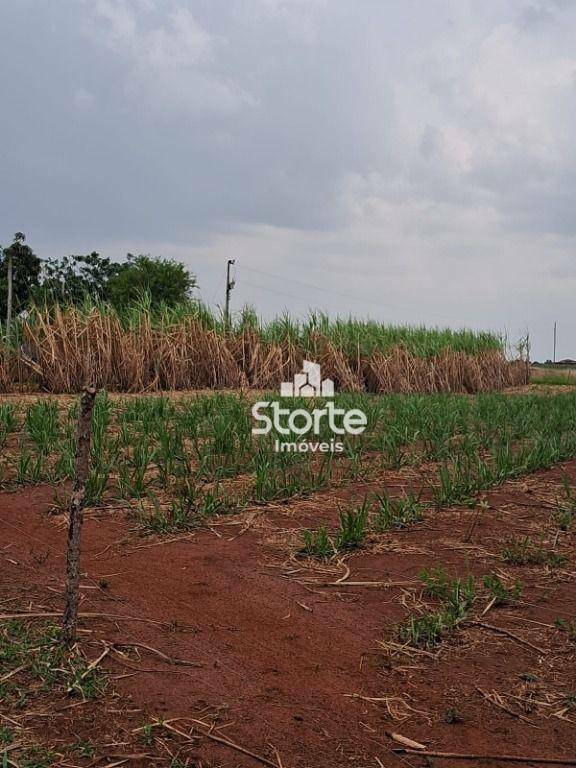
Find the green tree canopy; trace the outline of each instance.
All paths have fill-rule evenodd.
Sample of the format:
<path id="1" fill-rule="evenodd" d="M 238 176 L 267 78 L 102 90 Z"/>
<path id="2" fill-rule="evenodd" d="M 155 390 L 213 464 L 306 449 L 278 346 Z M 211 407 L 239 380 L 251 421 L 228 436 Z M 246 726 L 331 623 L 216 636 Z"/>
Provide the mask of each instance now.
<path id="1" fill-rule="evenodd" d="M 188 271 L 183 264 L 176 261 L 143 255 L 135 256 L 129 253 L 127 262 L 121 265 L 117 273 L 108 282 L 109 301 L 117 307 L 125 307 L 137 301 L 145 294 L 149 296 L 152 308 L 162 305 L 174 306 L 189 300 L 192 289 L 197 285 L 195 276 Z"/>
<path id="2" fill-rule="evenodd" d="M 7 306 L 7 267 L 10 256 L 12 258 L 13 270 L 13 312 L 17 313 L 26 307 L 34 291 L 39 284 L 42 263 L 40 259 L 26 243 L 25 235 L 18 231 L 14 236 L 14 242 L 8 247 L 0 250 L 0 317 L 5 318 Z"/>
<path id="3" fill-rule="evenodd" d="M 191 291 L 197 285 L 195 277 L 179 262 L 146 255 L 128 255 L 126 263 L 119 263 L 93 252 L 86 255 L 71 255 L 42 261 L 25 242 L 26 238 L 22 233 L 16 233 L 13 244 L 0 251 L 0 317 L 5 318 L 7 305 L 7 264 L 11 256 L 13 265 L 13 314 L 17 313 L 28 306 L 31 302 L 52 304 L 58 302 L 79 305 L 88 298 L 98 301 L 108 302 L 118 308 L 125 308 L 147 296 L 152 309 L 163 305 L 172 306 L 187 302 L 191 297 Z"/>
<path id="4" fill-rule="evenodd" d="M 95 300 L 105 301 L 109 299 L 108 285 L 110 280 L 121 269 L 121 265 L 101 256 L 96 251 L 86 255 L 76 255 L 66 256 L 59 259 L 49 259 L 44 262 L 41 287 L 35 292 L 35 299 L 40 303 L 46 302 L 50 303 L 59 301 L 80 304 L 87 296 Z"/>

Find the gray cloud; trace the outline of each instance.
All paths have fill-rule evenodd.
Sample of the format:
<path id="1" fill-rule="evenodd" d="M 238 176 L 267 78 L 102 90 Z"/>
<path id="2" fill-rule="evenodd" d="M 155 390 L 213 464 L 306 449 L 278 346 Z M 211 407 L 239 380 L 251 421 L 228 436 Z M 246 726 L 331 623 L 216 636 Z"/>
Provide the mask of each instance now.
<path id="1" fill-rule="evenodd" d="M 114 257 L 137 248 L 183 259 L 197 271 L 205 298 L 219 300 L 224 259 L 238 258 L 236 302 L 251 301 L 266 316 L 287 305 L 300 314 L 313 304 L 344 314 L 366 314 L 394 321 L 507 328 L 512 336 L 530 326 L 538 356 L 548 355 L 550 325 L 559 319 L 563 354 L 576 356 L 573 320 L 576 156 L 572 137 L 576 129 L 576 5 L 558 0 L 495 0 L 485 4 L 464 0 L 183 0 L 4 0 L 0 8 L 0 168 L 1 241 L 20 228 L 43 256 L 95 249 Z"/>

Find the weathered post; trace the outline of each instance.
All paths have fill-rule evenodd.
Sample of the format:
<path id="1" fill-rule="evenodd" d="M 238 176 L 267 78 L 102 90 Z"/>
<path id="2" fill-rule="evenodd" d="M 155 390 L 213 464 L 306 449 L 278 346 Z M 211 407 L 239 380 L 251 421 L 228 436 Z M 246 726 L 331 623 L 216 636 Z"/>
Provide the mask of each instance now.
<path id="1" fill-rule="evenodd" d="M 88 386 L 84 391 L 81 398 L 77 425 L 75 477 L 69 508 L 69 523 L 68 534 L 66 600 L 62 630 L 62 640 L 65 645 L 70 646 L 75 642 L 79 597 L 81 532 L 83 520 L 83 511 L 85 502 L 86 486 L 90 465 L 90 454 L 92 423 L 92 418 L 96 389 Z"/>
<path id="2" fill-rule="evenodd" d="M 7 262 L 7 295 L 6 318 L 6 329 L 5 333 L 7 342 L 10 340 L 10 336 L 12 317 L 13 291 L 13 260 L 12 249 L 8 249 L 5 251 Z"/>
<path id="3" fill-rule="evenodd" d="M 230 299 L 231 293 L 235 285 L 235 280 L 231 276 L 231 266 L 235 265 L 235 260 L 229 259 L 227 262 L 226 285 L 226 292 L 225 303 L 224 320 L 225 332 L 227 335 L 230 325 Z"/>

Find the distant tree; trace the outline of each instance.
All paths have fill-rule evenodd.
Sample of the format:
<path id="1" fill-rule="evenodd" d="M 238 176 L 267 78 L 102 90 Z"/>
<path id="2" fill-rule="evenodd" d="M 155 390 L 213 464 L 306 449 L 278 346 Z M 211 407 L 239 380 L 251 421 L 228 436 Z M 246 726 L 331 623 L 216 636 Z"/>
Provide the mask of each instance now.
<path id="1" fill-rule="evenodd" d="M 108 286 L 110 279 L 120 271 L 121 265 L 101 256 L 96 251 L 86 255 L 77 255 L 65 256 L 59 259 L 49 259 L 44 262 L 42 274 L 42 284 L 35 293 L 35 299 L 42 304 L 45 300 L 49 303 L 57 301 L 79 304 L 88 296 L 95 300 L 105 301 L 109 299 L 109 291 Z"/>
<path id="2" fill-rule="evenodd" d="M 7 316 L 9 287 L 8 279 L 10 264 L 12 268 L 12 316 L 25 308 L 38 285 L 41 272 L 41 260 L 25 242 L 26 238 L 22 232 L 16 232 L 13 242 L 9 247 L 0 250 L 0 317 L 4 318 Z"/>
<path id="3" fill-rule="evenodd" d="M 39 304 L 60 302 L 80 305 L 88 296 L 96 301 L 108 302 L 117 307 L 123 308 L 139 300 L 146 294 L 153 308 L 163 304 L 171 306 L 188 301 L 192 289 L 196 286 L 196 278 L 181 263 L 147 255 L 128 255 L 126 263 L 118 263 L 95 252 L 85 255 L 72 255 L 42 261 L 25 242 L 25 235 L 19 232 L 14 237 L 14 243 L 3 250 L 0 246 L 0 316 L 3 320 L 7 316 L 9 267 L 12 263 L 13 285 L 12 315 L 18 313 L 33 301 Z"/>
<path id="4" fill-rule="evenodd" d="M 197 284 L 195 276 L 188 271 L 184 265 L 179 262 L 146 255 L 136 255 L 128 254 L 127 262 L 121 265 L 117 273 L 108 282 L 108 294 L 110 302 L 117 307 L 124 307 L 139 300 L 145 294 L 149 295 L 152 307 L 156 307 L 163 304 L 173 306 L 185 302 L 190 299 L 192 290 Z"/>

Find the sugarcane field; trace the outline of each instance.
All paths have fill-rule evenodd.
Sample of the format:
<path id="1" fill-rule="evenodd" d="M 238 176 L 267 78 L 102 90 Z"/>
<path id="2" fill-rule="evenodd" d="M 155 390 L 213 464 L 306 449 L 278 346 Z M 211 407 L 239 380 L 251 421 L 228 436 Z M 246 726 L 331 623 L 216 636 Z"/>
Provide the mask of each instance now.
<path id="1" fill-rule="evenodd" d="M 573 147 L 576 5 L 544 0 L 491 0 L 487 3 L 371 0 L 102 0 L 44 4 L 7 0 L 0 7 L 1 146 L 0 247 L 0 768 L 480 768 L 576 766 L 576 388 Z"/>

